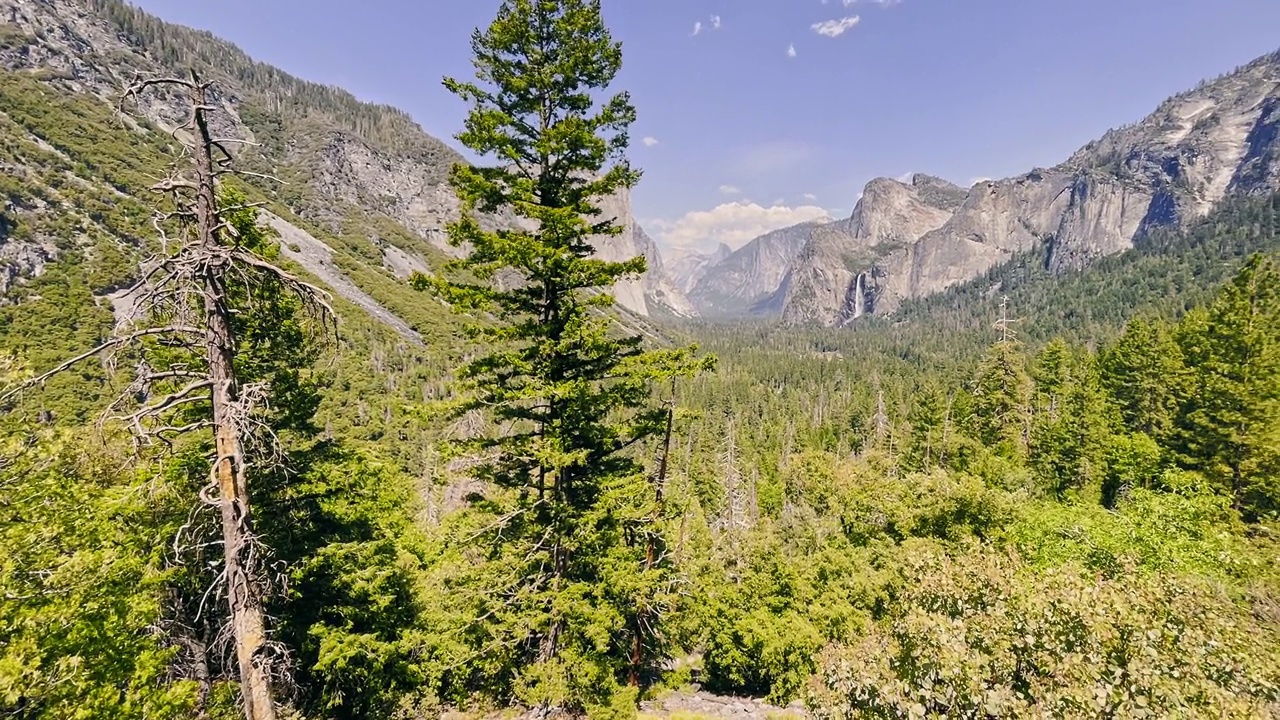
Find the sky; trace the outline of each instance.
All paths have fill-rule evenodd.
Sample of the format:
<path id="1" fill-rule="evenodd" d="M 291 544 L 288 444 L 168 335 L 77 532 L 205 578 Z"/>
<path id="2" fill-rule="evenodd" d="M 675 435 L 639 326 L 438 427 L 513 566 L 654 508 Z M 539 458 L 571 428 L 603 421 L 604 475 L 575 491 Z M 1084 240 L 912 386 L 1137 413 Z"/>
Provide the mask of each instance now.
<path id="1" fill-rule="evenodd" d="M 725 242 L 736 247 L 764 232 L 820 216 L 846 217 L 870 178 L 926 172 L 966 186 L 981 179 L 1006 177 L 1058 163 L 1109 128 L 1139 120 L 1169 96 L 1280 48 L 1280 0 L 603 0 L 606 24 L 623 44 L 623 69 L 613 87 L 629 91 L 640 116 L 632 131 L 631 162 L 645 173 L 633 196 L 635 214 L 645 228 L 669 248 Z M 204 29 L 235 43 L 256 58 L 309 80 L 341 86 L 363 100 L 392 104 L 411 113 L 427 132 L 453 145 L 468 107 L 441 86 L 441 77 L 471 78 L 469 34 L 492 19 L 500 0 L 135 0 L 137 5 L 167 20 Z"/>

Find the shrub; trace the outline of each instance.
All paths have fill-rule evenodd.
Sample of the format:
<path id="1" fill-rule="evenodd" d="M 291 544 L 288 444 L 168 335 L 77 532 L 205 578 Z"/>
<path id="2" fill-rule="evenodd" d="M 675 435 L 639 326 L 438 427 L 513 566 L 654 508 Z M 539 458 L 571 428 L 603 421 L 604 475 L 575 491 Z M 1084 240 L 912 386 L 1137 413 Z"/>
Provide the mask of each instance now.
<path id="1" fill-rule="evenodd" d="M 1113 512 L 1092 504 L 1068 505 L 1045 502 L 1030 506 L 1008 532 L 1008 541 L 1034 565 L 1046 567 L 1074 561 L 1094 571 L 1116 576 L 1128 566 L 1142 572 L 1172 572 L 1200 574 L 1220 578 L 1246 578 L 1257 574 L 1259 561 L 1243 537 L 1243 525 L 1225 497 L 1191 486 L 1171 493 L 1132 489 Z"/>
<path id="2" fill-rule="evenodd" d="M 901 597 L 893 615 L 852 645 L 830 647 L 822 653 L 810 700 L 819 718 L 1030 717 L 1257 717 L 1276 710 L 1280 694 L 1280 659 L 1273 650 L 1277 630 L 1232 601 L 1218 586 L 1178 577 L 1131 575 L 1123 583 L 1084 574 L 1071 566 L 1038 572 L 1011 556 L 967 555 L 952 559 L 940 553 L 923 553 L 907 559 Z"/>

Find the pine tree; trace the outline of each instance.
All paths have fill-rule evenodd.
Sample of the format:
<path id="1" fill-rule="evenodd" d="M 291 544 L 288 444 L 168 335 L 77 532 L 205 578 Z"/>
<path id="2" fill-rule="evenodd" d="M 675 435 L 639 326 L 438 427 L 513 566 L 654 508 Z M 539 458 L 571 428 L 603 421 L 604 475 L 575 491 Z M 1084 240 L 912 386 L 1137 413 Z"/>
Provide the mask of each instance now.
<path id="1" fill-rule="evenodd" d="M 456 166 L 449 179 L 463 206 L 462 218 L 448 227 L 450 243 L 469 252 L 437 278 L 416 277 L 417 286 L 432 288 L 456 308 L 490 313 L 495 322 L 473 328 L 490 350 L 460 370 L 464 396 L 456 411 L 486 410 L 505 432 L 465 443 L 484 457 L 475 474 L 493 488 L 487 507 L 500 517 L 479 536 L 492 543 L 498 600 L 480 609 L 496 644 L 511 651 L 512 689 L 524 703 L 578 706 L 609 702 L 623 676 L 642 677 L 656 658 L 661 591 L 668 573 L 657 528 L 661 492 L 646 479 L 639 457 L 644 444 L 665 430 L 668 414 L 651 403 L 654 382 L 694 372 L 701 365 L 690 350 L 645 350 L 639 336 L 625 334 L 612 318 L 610 287 L 645 270 L 644 257 L 613 263 L 593 258 L 595 241 L 623 231 L 618 219 L 602 217 L 597 203 L 634 186 L 640 176 L 624 156 L 635 111 L 625 92 L 597 102 L 621 67 L 621 47 L 605 28 L 598 0 L 505 0 L 491 25 L 471 38 L 478 85 L 446 78 L 445 87 L 473 105 L 459 141 L 498 164 L 492 167 Z M 520 219 L 501 230 L 487 230 L 478 217 L 505 213 Z"/>
<path id="2" fill-rule="evenodd" d="M 946 425 L 949 420 L 949 400 L 938 388 L 930 386 L 923 389 L 915 396 L 908 420 L 911 430 L 910 440 L 903 460 L 906 467 L 911 470 L 924 471 L 946 464 Z"/>
<path id="3" fill-rule="evenodd" d="M 1184 379 L 1181 352 L 1165 322 L 1136 318 L 1128 324 L 1122 337 L 1101 356 L 1099 365 L 1103 384 L 1118 406 L 1124 423 L 1130 431 L 1143 433 L 1157 440 L 1167 440 L 1176 416 Z"/>
<path id="4" fill-rule="evenodd" d="M 1100 491 L 1102 460 L 1108 434 L 1107 410 L 1105 395 L 1100 386 L 1092 356 L 1076 357 L 1064 341 L 1054 340 L 1036 356 L 1032 374 L 1035 384 L 1035 398 L 1030 443 L 1030 461 L 1055 494 L 1061 496 L 1070 490 L 1091 486 Z"/>
<path id="5" fill-rule="evenodd" d="M 1180 327 L 1180 342 L 1191 372 L 1192 385 L 1178 417 L 1175 447 L 1184 465 L 1202 472 L 1231 494 L 1237 508 L 1252 516 L 1280 508 L 1280 337 L 1280 272 L 1275 261 L 1263 255 L 1254 255 L 1221 292 L 1206 312 L 1189 314 Z"/>
<path id="6" fill-rule="evenodd" d="M 1007 306 L 1002 304 L 1001 317 L 996 326 L 1000 338 L 988 351 L 983 359 L 973 394 L 973 408 L 978 438 L 999 455 L 1011 460 L 1024 459 L 1026 455 L 1030 418 L 1031 382 L 1026 369 L 1026 356 L 1011 327 L 1012 320 L 1007 317 Z"/>

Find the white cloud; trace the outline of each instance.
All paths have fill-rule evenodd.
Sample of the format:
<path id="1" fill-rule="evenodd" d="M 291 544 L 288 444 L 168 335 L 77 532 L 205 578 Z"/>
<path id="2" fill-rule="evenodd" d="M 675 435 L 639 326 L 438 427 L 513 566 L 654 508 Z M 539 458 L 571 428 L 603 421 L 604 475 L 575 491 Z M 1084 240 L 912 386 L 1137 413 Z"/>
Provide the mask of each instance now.
<path id="1" fill-rule="evenodd" d="M 804 200 L 810 202 L 814 202 L 818 199 L 816 195 L 812 193 L 806 193 L 802 196 Z"/>
<path id="2" fill-rule="evenodd" d="M 721 17 L 718 15 L 710 15 L 711 26 L 713 30 L 719 30 L 721 27 Z"/>
<path id="3" fill-rule="evenodd" d="M 654 221 L 650 228 L 665 245 L 672 247 L 714 246 L 722 242 L 734 248 L 740 247 L 755 238 L 768 232 L 804 222 L 830 217 L 824 209 L 813 205 L 790 207 L 778 204 L 768 208 L 755 203 L 737 201 L 719 205 L 711 210 L 690 212 L 675 221 Z"/>
<path id="4" fill-rule="evenodd" d="M 719 193 L 726 195 L 737 195 L 741 193 L 741 189 L 735 186 L 726 184 L 719 187 Z"/>
<path id="5" fill-rule="evenodd" d="M 642 139 L 642 143 L 647 147 L 653 147 L 659 145 L 659 140 L 651 136 L 647 136 Z"/>
<path id="6" fill-rule="evenodd" d="M 700 34 L 703 28 L 701 21 L 697 21 L 694 25 L 692 35 L 696 36 Z"/>
<path id="7" fill-rule="evenodd" d="M 968 182 L 969 188 L 979 183 L 988 182 L 994 179 L 986 176 L 978 176 L 971 178 Z"/>
<path id="8" fill-rule="evenodd" d="M 787 58 L 794 58 L 798 55 L 794 44 L 790 44 L 787 50 Z"/>
<path id="9" fill-rule="evenodd" d="M 859 24 L 860 20 L 859 16 L 854 15 L 834 20 L 829 20 L 813 24 L 810 29 L 822 36 L 834 38 L 838 37 Z"/>

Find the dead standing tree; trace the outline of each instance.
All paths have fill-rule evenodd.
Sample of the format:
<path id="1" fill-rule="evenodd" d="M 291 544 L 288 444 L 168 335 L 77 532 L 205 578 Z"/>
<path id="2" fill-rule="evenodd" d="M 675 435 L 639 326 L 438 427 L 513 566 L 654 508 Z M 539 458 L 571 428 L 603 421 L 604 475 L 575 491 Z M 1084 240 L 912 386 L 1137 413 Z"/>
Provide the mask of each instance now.
<path id="1" fill-rule="evenodd" d="M 185 94 L 188 117 L 174 132 L 184 150 L 169 174 L 151 189 L 168 197 L 172 209 L 158 213 L 154 222 L 162 250 L 142 264 L 141 279 L 123 294 L 132 301 L 135 321 L 153 325 L 139 329 L 118 328 L 116 336 L 28 382 L 8 395 L 39 384 L 83 361 L 97 357 L 112 362 L 118 352 L 131 347 L 143 355 L 132 383 L 107 410 L 106 418 L 125 422 L 140 444 L 170 443 L 178 436 L 211 429 L 213 437 L 210 480 L 198 499 L 220 511 L 223 569 L 216 583 L 227 599 L 227 626 L 234 646 L 245 720 L 276 720 L 277 686 L 287 670 L 268 636 L 263 601 L 270 585 L 263 576 L 262 553 L 253 531 L 249 486 L 249 469 L 279 460 L 269 449 L 274 437 L 259 411 L 270 398 L 270 388 L 263 382 L 241 384 L 236 371 L 237 342 L 235 331 L 237 313 L 252 312 L 253 290 L 269 287 L 295 296 L 316 328 L 327 329 L 335 319 L 324 292 L 273 265 L 241 242 L 232 214 L 254 208 L 255 204 L 219 205 L 219 178 L 231 174 L 254 175 L 234 169 L 227 145 L 238 141 L 214 137 L 209 126 L 211 84 L 192 73 L 190 78 L 157 78 L 134 81 L 123 97 L 133 101 L 154 88 L 171 88 Z"/>

